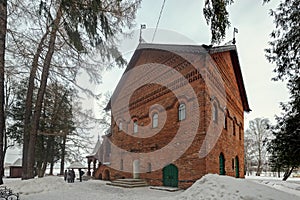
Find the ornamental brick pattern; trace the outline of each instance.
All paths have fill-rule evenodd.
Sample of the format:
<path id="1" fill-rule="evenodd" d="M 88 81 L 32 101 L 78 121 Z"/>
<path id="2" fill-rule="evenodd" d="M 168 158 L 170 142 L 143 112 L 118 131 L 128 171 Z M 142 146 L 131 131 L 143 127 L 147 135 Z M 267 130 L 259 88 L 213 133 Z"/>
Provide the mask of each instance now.
<path id="1" fill-rule="evenodd" d="M 129 152 L 145 154 L 160 150 L 169 145 L 178 132 L 180 126 L 192 126 L 185 123 L 195 112 L 199 112 L 199 125 L 196 130 L 196 134 L 184 133 L 179 143 L 184 143 L 193 136 L 191 144 L 181 152 L 174 145 L 174 151 L 162 151 L 158 158 L 146 157 L 141 160 L 139 167 L 140 171 L 139 177 L 146 180 L 151 185 L 156 185 L 160 186 L 166 184 L 163 172 L 163 166 L 157 169 L 158 163 L 172 164 L 178 168 L 178 187 L 186 188 L 207 173 L 220 173 L 220 154 L 224 155 L 225 171 L 226 175 L 244 178 L 244 111 L 250 111 L 241 73 L 236 47 L 232 45 L 217 47 L 198 46 L 160 45 L 140 44 L 133 56 L 125 72 L 132 70 L 136 67 L 146 65 L 150 68 L 158 64 L 165 65 L 180 73 L 183 77 L 175 79 L 171 70 L 161 73 L 154 70 L 146 73 L 134 74 L 136 80 L 143 78 L 150 81 L 136 90 L 130 98 L 129 105 L 120 101 L 121 106 L 115 111 L 117 114 L 112 117 L 110 134 L 106 135 L 105 140 L 102 144 L 101 151 L 97 156 L 100 163 L 99 167 L 94 174 L 96 178 L 107 180 L 114 180 L 120 178 L 133 178 L 134 157 L 129 157 L 116 151 L 107 140 L 119 148 Z M 184 95 L 175 97 L 175 93 L 180 93 L 187 84 L 193 88 L 196 96 Z M 178 108 L 181 103 L 186 104 L 186 120 L 178 121 Z M 158 113 L 159 120 L 157 129 L 151 127 L 153 113 Z M 119 94 L 121 90 L 130 90 L 130 84 L 123 85 L 121 80 L 115 92 Z M 172 156 L 173 152 L 180 153 L 179 158 L 166 163 L 162 159 Z M 216 134 L 216 142 L 204 142 L 207 134 Z M 158 80 L 163 79 L 168 83 L 167 87 L 151 82 L 152 79 Z M 121 117 L 126 110 L 126 106 L 129 107 L 130 119 Z M 200 157 L 199 152 L 201 148 L 207 149 L 208 154 L 204 157 Z M 167 113 L 164 125 L 161 121 L 163 110 Z M 218 98 L 223 88 L 226 95 L 223 100 Z M 136 120 L 138 125 L 138 131 L 134 134 L 133 125 Z M 165 51 L 166 47 L 170 47 L 177 51 Z M 213 93 L 208 87 L 208 81 L 212 84 Z M 161 107 L 150 107 L 158 103 Z M 111 101 L 107 109 L 114 105 Z M 198 53 L 197 49 L 206 51 Z M 159 133 L 151 134 L 159 129 Z M 195 107 L 194 100 L 199 104 Z M 223 81 L 218 81 L 218 75 Z M 216 113 L 215 122 L 213 117 Z"/>

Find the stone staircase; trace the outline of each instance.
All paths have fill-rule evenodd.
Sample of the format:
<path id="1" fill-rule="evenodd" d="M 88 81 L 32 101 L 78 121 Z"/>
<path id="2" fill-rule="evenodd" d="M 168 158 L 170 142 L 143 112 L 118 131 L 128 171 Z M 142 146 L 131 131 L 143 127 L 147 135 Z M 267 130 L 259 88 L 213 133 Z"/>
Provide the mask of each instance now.
<path id="1" fill-rule="evenodd" d="M 148 186 L 147 182 L 145 180 L 139 179 L 118 179 L 116 180 L 115 180 L 111 182 L 107 183 L 107 185 L 122 187 L 127 188 L 141 187 L 145 187 Z"/>

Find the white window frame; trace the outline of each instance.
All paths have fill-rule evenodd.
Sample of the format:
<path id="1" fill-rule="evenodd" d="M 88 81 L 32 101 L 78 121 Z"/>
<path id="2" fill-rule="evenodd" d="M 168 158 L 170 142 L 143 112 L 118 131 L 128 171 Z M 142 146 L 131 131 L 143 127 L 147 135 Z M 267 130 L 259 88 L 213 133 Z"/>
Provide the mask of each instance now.
<path id="1" fill-rule="evenodd" d="M 123 129 L 123 124 L 121 120 L 118 125 L 118 131 L 122 131 Z"/>
<path id="2" fill-rule="evenodd" d="M 133 123 L 133 133 L 138 133 L 138 120 L 134 120 Z"/>
<path id="3" fill-rule="evenodd" d="M 179 107 L 178 108 L 178 120 L 181 121 L 185 119 L 186 119 L 186 105 L 184 103 L 180 103 Z"/>
<path id="4" fill-rule="evenodd" d="M 157 128 L 158 126 L 158 113 L 154 113 L 152 117 L 152 128 Z"/>
<path id="5" fill-rule="evenodd" d="M 212 117 L 213 121 L 217 123 L 218 119 L 218 107 L 216 103 L 214 103 L 212 107 Z"/>

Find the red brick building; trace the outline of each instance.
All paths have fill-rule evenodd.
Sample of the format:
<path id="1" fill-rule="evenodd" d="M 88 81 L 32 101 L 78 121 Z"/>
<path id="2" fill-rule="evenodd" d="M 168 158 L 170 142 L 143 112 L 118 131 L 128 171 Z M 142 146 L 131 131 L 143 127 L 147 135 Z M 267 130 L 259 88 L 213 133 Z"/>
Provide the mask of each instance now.
<path id="1" fill-rule="evenodd" d="M 244 178 L 244 111 L 250 111 L 244 86 L 237 51 L 235 45 L 213 47 L 204 45 L 200 46 L 182 45 L 145 44 L 141 43 L 134 53 L 107 107 L 112 112 L 111 131 L 106 136 L 106 141 L 102 145 L 98 158 L 100 165 L 95 173 L 95 177 L 110 180 L 122 178 L 139 178 L 144 179 L 151 185 L 161 185 L 186 188 L 207 173 L 214 173 Z"/>

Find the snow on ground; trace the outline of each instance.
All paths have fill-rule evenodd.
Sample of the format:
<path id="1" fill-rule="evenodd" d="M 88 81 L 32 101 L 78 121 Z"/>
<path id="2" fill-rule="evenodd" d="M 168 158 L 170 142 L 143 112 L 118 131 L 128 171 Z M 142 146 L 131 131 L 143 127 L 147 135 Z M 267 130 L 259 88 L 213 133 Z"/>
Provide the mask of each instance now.
<path id="1" fill-rule="evenodd" d="M 260 183 L 276 189 L 300 196 L 300 178 L 288 178 L 288 180 L 286 181 L 282 181 L 282 178 L 268 177 L 260 177 L 250 176 L 246 178 L 249 179 L 258 183 Z"/>
<path id="2" fill-rule="evenodd" d="M 291 179 L 287 182 L 280 181 L 277 179 L 260 178 L 238 179 L 231 177 L 209 174 L 200 179 L 195 184 L 185 191 L 170 192 L 157 190 L 153 190 L 148 187 L 131 189 L 108 186 L 105 181 L 96 180 L 92 180 L 81 182 L 77 181 L 74 183 L 65 183 L 61 177 L 51 176 L 43 178 L 23 181 L 19 179 L 4 179 L 5 185 L 12 189 L 16 192 L 20 193 L 21 200 L 93 200 L 97 199 L 114 200 L 155 200 L 159 199 L 164 200 L 195 200 L 221 199 L 232 200 L 238 199 L 251 200 L 300 200 L 300 179 Z"/>
<path id="3" fill-rule="evenodd" d="M 178 199 L 182 200 L 203 199 L 223 199 L 238 200 L 242 199 L 247 200 L 293 200 L 300 200 L 300 195 L 298 196 L 292 193 L 292 194 L 277 190 L 274 188 L 263 185 L 251 180 L 243 179 L 237 179 L 232 177 L 226 176 L 221 176 L 213 174 L 208 174 L 200 179 L 195 183 L 188 189 L 179 195 Z M 300 186 L 300 181 L 297 186 Z"/>

